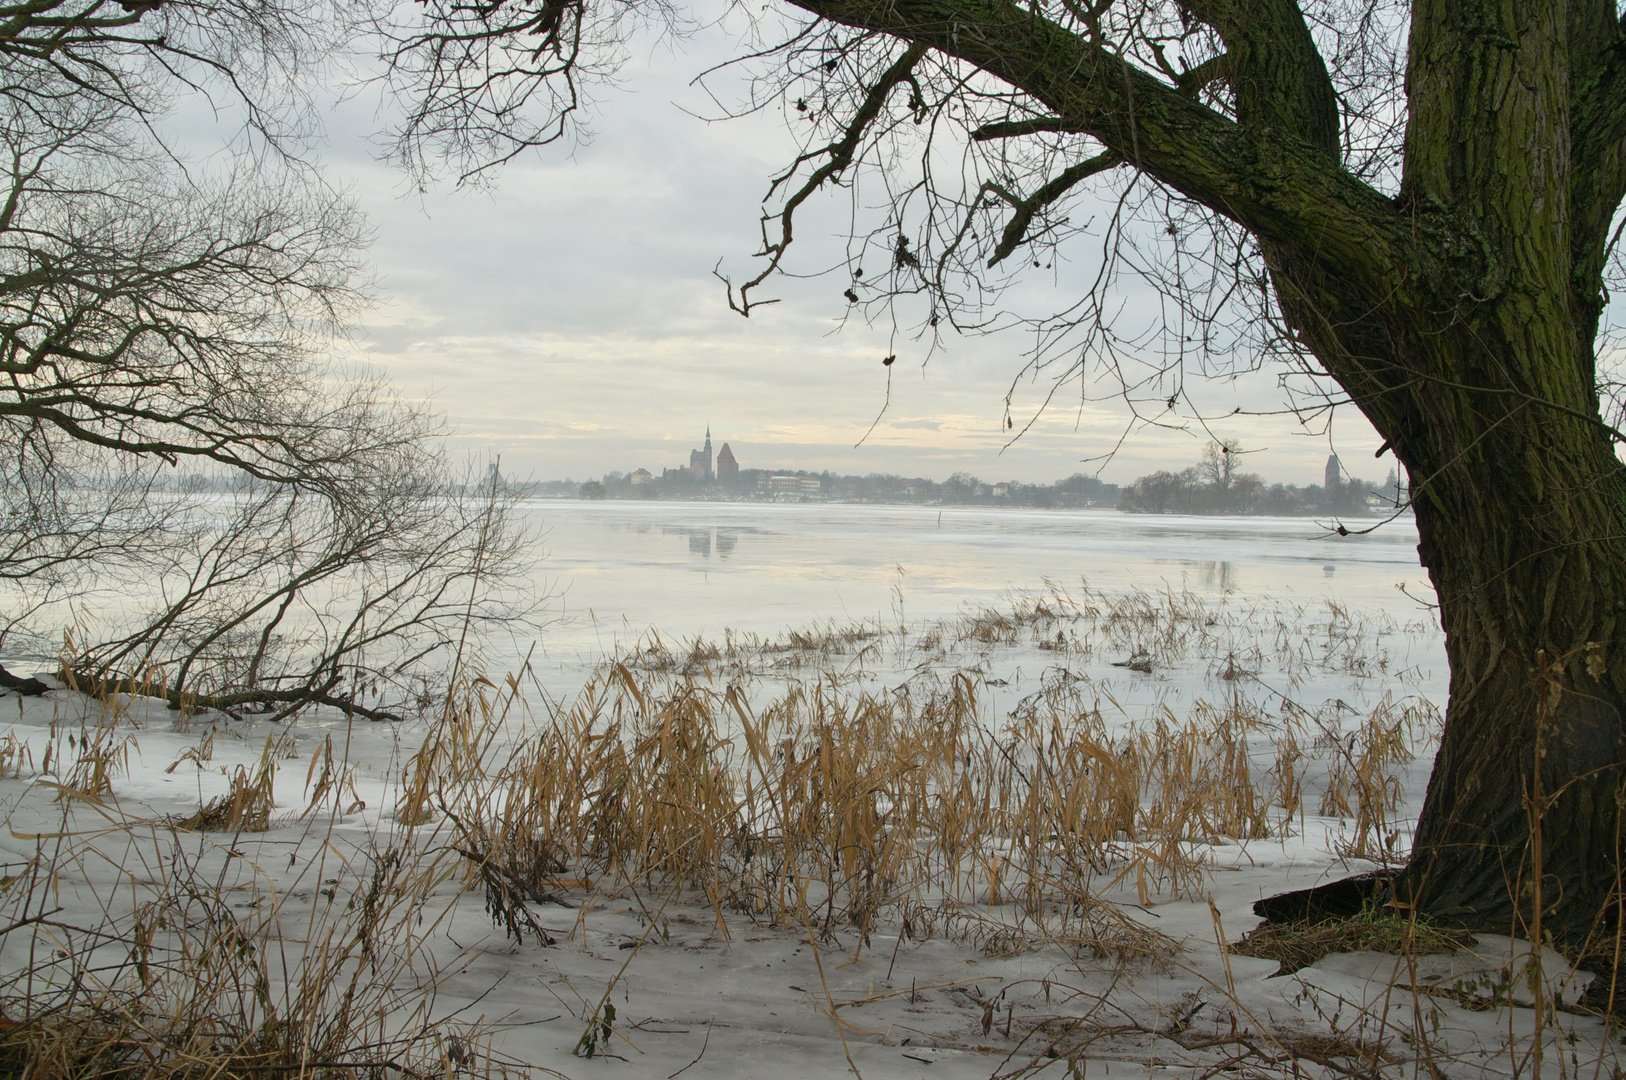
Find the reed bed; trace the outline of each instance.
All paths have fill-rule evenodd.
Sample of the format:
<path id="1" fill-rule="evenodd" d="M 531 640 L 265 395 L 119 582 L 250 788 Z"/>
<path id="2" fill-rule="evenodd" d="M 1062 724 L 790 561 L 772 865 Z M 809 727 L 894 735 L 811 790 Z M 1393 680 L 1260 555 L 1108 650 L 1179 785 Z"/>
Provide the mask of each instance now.
<path id="1" fill-rule="evenodd" d="M 1320 815 L 1354 819 L 1341 854 L 1378 861 L 1399 856 L 1397 770 L 1439 720 L 1427 703 L 1385 700 L 1358 723 L 1288 710 L 1272 718 L 1240 693 L 1222 708 L 1200 703 L 1183 719 L 1166 708 L 1144 724 L 1108 724 L 1096 689 L 1059 669 L 996 725 L 977 677 L 963 670 L 890 690 L 830 671 L 763 697 L 689 667 L 617 662 L 601 670 L 570 705 L 539 722 L 514 716 L 513 695 L 481 694 L 440 718 L 406 769 L 395 819 L 410 824 L 451 820 L 497 920 L 510 928 L 523 901 L 557 894 L 562 881 L 594 881 L 602 891 L 690 889 L 704 896 L 724 932 L 730 913 L 780 924 L 866 928 L 885 918 L 917 927 L 959 927 L 963 936 L 1069 942 L 1099 951 L 1147 950 L 1149 936 L 1099 897 L 1130 883 L 1141 901 L 1204 898 L 1213 847 L 1269 841 L 1303 831 L 1313 790 Z M 980 616 L 966 621 L 970 638 L 1007 630 Z"/>

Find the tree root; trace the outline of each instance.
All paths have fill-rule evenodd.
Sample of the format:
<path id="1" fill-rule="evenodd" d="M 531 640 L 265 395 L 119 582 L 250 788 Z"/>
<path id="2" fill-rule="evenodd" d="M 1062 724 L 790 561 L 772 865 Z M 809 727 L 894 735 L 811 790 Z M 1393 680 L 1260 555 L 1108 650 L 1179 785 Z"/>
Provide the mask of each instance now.
<path id="1" fill-rule="evenodd" d="M 52 688 L 34 677 L 24 678 L 14 675 L 0 665 L 0 687 L 11 690 L 22 696 L 40 696 Z"/>
<path id="2" fill-rule="evenodd" d="M 1385 903 L 1394 896 L 1395 874 L 1390 871 L 1374 871 L 1324 883 L 1310 888 L 1277 894 L 1257 901 L 1253 906 L 1253 912 L 1271 924 L 1315 923 L 1330 919 L 1343 919 L 1360 915 L 1363 911 Z"/>

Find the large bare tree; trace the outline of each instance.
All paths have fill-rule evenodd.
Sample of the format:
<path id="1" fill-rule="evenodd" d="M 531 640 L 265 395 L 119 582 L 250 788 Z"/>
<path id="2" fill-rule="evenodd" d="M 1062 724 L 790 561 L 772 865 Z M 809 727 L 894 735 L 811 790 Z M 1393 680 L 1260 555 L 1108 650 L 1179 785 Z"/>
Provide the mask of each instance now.
<path id="1" fill-rule="evenodd" d="M 852 284 L 851 301 L 918 296 L 921 332 L 985 323 L 997 275 L 1024 249 L 1036 268 L 1083 229 L 1067 217 L 1068 200 L 1091 188 L 1109 209 L 1093 230 L 1111 248 L 1099 287 L 1039 327 L 1055 342 L 1074 334 L 1069 360 L 1122 364 L 1129 351 L 1111 337 L 1110 280 L 1126 268 L 1154 281 L 1173 301 L 1150 378 L 1123 369 L 1132 402 L 1177 404 L 1179 364 L 1214 364 L 1239 347 L 1333 383 L 1371 422 L 1408 472 L 1424 564 L 1438 593 L 1451 670 L 1448 722 L 1401 892 L 1432 917 L 1486 929 L 1541 928 L 1574 947 L 1618 919 L 1626 745 L 1626 477 L 1600 403 L 1598 361 L 1613 231 L 1626 185 L 1626 39 L 1615 0 L 1417 0 L 1410 4 L 1365 0 L 788 0 L 785 41 L 749 61 L 807 148 L 773 184 L 765 210 L 762 273 L 729 293 L 742 313 L 791 251 L 795 220 L 819 191 L 869 178 L 886 186 L 882 219 L 860 241 L 886 268 Z M 544 82 L 574 105 L 573 58 L 606 38 L 623 6 L 599 0 L 533 0 L 485 5 L 429 0 L 414 33 L 395 34 L 394 72 L 418 97 L 402 153 L 428 146 L 499 157 L 562 130 L 504 106 Z M 1156 231 L 1130 232 L 1131 216 Z"/>

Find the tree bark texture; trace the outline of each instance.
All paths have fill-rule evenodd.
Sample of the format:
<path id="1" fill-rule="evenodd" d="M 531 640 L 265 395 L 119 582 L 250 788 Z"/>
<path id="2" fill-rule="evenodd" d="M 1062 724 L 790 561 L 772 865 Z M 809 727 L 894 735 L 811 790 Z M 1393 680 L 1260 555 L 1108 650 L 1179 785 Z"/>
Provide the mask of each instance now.
<path id="1" fill-rule="evenodd" d="M 825 19 L 887 33 L 959 58 L 1021 90 L 1055 113 L 1057 130 L 1081 131 L 1148 176 L 1246 227 L 1258 240 L 1285 322 L 1390 443 L 1410 475 L 1423 561 L 1438 593 L 1451 673 L 1446 729 L 1403 888 L 1425 914 L 1474 929 L 1524 933 L 1539 929 L 1575 949 L 1615 916 L 1626 778 L 1626 475 L 1600 414 L 1593 369 L 1609 229 L 1626 187 L 1626 39 L 1611 0 L 1417 0 L 1412 9 L 1405 155 L 1400 193 L 1390 198 L 1348 173 L 1340 161 L 1338 100 L 1303 15 L 1293 0 L 1192 0 L 1184 7 L 1223 38 L 1235 109 L 1226 116 L 1123 58 L 1110 42 L 1004 0 L 795 0 Z M 1533 875 L 1532 829 L 1539 822 L 1541 877 Z"/>

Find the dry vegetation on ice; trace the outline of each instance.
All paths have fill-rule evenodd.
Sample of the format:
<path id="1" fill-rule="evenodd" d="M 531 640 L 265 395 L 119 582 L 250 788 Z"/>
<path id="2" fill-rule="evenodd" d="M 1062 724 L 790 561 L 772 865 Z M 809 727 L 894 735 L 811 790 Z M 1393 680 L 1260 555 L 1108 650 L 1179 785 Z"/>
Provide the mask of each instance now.
<path id="1" fill-rule="evenodd" d="M 0 783 L 9 821 L 0 891 L 0 1069 L 33 1077 L 550 1076 L 1212 1076 L 1617 1076 L 1617 1034 L 1558 955 L 1510 938 L 1452 936 L 1380 910 L 1307 952 L 1225 948 L 1253 926 L 1257 898 L 1403 858 L 1439 727 L 1436 630 L 1335 607 L 1162 592 L 1110 596 L 1055 588 L 925 627 L 896 620 L 677 645 L 653 639 L 600 665 L 571 700 L 555 701 L 521 672 L 500 680 L 464 674 L 420 722 L 391 728 L 312 713 L 293 723 L 169 712 L 144 699 L 92 700 L 63 687 L 44 699 L 0 699 L 16 717 L 0 735 Z"/>

